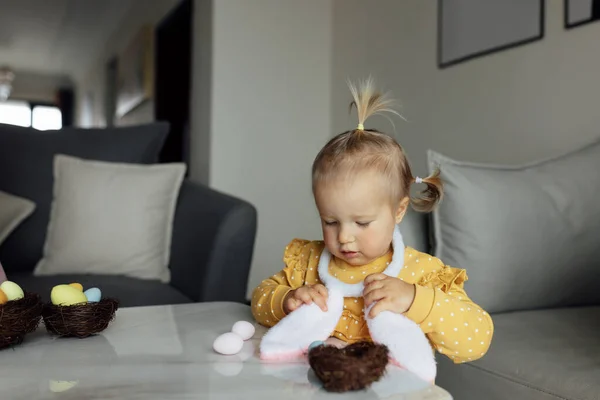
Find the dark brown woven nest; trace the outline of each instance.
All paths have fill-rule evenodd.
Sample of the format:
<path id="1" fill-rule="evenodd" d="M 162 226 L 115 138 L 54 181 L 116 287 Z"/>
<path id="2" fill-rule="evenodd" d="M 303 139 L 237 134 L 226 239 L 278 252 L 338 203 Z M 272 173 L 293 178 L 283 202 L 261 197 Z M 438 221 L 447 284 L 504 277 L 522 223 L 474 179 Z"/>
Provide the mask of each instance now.
<path id="1" fill-rule="evenodd" d="M 23 340 L 26 334 L 30 333 L 36 330 L 40 322 L 43 308 L 43 304 L 39 295 L 33 293 L 25 292 L 22 299 L 10 301 L 0 306 L 0 349 L 2 349 L 20 344 Z"/>
<path id="2" fill-rule="evenodd" d="M 331 392 L 342 392 L 360 390 L 368 387 L 374 382 L 378 381 L 384 374 L 389 358 L 388 348 L 384 345 L 365 341 L 351 344 L 341 349 L 331 345 L 323 345 L 311 349 L 308 354 L 309 363 L 316 375 L 323 384 L 324 389 Z"/>
<path id="3" fill-rule="evenodd" d="M 57 306 L 50 303 L 44 306 L 43 317 L 46 328 L 49 333 L 63 337 L 70 337 L 85 338 L 101 332 L 107 328 L 109 324 L 114 318 L 119 304 L 117 299 L 106 298 L 94 303 L 89 303 L 66 306 Z"/>

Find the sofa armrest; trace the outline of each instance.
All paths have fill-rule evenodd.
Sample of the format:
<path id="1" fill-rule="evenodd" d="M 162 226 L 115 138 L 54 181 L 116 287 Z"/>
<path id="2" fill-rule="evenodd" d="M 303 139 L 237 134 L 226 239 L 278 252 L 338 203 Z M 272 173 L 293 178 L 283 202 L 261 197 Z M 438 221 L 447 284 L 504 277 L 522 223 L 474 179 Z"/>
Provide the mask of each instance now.
<path id="1" fill-rule="evenodd" d="M 175 214 L 170 257 L 171 285 L 196 302 L 221 301 L 245 302 L 248 277 L 254 249 L 257 225 L 257 212 L 254 206 L 243 200 L 221 193 L 203 185 L 195 183 L 186 179 L 182 185 Z"/>

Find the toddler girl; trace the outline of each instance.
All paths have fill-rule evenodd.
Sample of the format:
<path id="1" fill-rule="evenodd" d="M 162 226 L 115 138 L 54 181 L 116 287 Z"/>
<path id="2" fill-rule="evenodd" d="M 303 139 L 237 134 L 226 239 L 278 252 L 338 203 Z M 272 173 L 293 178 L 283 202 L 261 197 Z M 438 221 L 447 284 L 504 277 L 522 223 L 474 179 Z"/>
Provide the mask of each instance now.
<path id="1" fill-rule="evenodd" d="M 293 239 L 285 249 L 283 259 L 285 268 L 262 282 L 253 292 L 251 306 L 254 318 L 262 325 L 270 327 L 305 309 L 318 307 L 318 313 L 299 315 L 294 326 L 270 345 L 270 351 L 281 354 L 288 350 L 285 341 L 301 343 L 300 348 L 305 351 L 312 332 L 322 336 L 333 336 L 347 343 L 374 339 L 375 321 L 387 318 L 381 329 L 392 333 L 387 340 L 395 340 L 392 334 L 401 335 L 414 342 L 415 349 L 424 343 L 433 357 L 432 348 L 459 363 L 475 360 L 486 354 L 493 335 L 493 324 L 490 316 L 469 298 L 464 289 L 464 283 L 468 278 L 465 270 L 445 265 L 441 260 L 404 245 L 398 227 L 410 205 L 419 212 L 431 212 L 442 197 L 442 183 L 437 172 L 426 178 L 413 177 L 410 166 L 402 147 L 391 137 L 376 130 L 363 128 L 368 116 L 382 112 L 393 112 L 390 99 L 375 90 L 370 79 L 357 87 L 350 85 L 358 115 L 358 128 L 337 135 L 326 144 L 316 157 L 312 169 L 313 193 L 321 221 L 324 241 Z M 409 190 L 413 183 L 426 185 L 419 197 L 411 198 Z M 333 315 L 334 324 L 326 325 L 327 314 Z M 408 322 L 421 329 L 398 331 L 408 327 Z M 330 310 L 339 306 L 340 313 Z"/>

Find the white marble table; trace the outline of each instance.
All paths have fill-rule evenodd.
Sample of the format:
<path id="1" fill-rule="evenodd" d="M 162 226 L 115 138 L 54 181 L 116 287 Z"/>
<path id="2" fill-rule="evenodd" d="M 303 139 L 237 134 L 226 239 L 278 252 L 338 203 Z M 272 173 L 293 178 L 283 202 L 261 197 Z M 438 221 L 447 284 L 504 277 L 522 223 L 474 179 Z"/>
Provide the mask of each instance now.
<path id="1" fill-rule="evenodd" d="M 413 375 L 391 366 L 386 377 L 365 391 L 333 395 L 323 390 L 305 362 L 285 364 L 264 364 L 255 356 L 263 329 L 258 329 L 254 338 L 246 342 L 241 354 L 233 356 L 218 355 L 212 349 L 212 342 L 217 335 L 230 330 L 233 323 L 239 320 L 253 321 L 246 305 L 226 303 L 193 304 L 119 309 L 115 320 L 106 331 L 97 336 L 84 339 L 55 338 L 47 335 L 43 326 L 27 337 L 23 344 L 12 349 L 0 351 L 0 400 L 63 399 L 158 399 L 162 400 L 179 399 L 243 400 L 258 399 L 319 399 L 323 398 L 358 399 L 447 400 L 453 399 L 445 390 L 421 381 Z"/>

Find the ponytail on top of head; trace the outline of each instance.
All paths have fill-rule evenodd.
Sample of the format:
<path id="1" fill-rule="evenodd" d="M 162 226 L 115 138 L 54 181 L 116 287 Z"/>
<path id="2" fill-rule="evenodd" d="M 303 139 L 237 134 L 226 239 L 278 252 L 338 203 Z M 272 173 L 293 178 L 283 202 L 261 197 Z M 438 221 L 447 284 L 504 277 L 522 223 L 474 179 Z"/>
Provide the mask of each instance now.
<path id="1" fill-rule="evenodd" d="M 312 169 L 312 185 L 314 194 L 322 184 L 343 179 L 353 179 L 362 171 L 375 171 L 385 179 L 390 201 L 393 207 L 397 207 L 410 193 L 411 185 L 417 181 L 411 171 L 411 167 L 403 148 L 392 136 L 374 129 L 365 129 L 364 125 L 369 117 L 379 114 L 387 118 L 395 128 L 389 114 L 394 114 L 405 120 L 403 116 L 394 109 L 396 101 L 376 88 L 374 81 L 371 76 L 355 84 L 349 81 L 348 84 L 353 100 L 350 104 L 350 111 L 356 107 L 359 122 L 355 128 L 339 133 L 327 142 L 314 159 Z M 442 197 L 442 183 L 438 171 L 426 178 L 417 180 L 428 186 L 415 197 L 410 197 L 411 206 L 417 211 L 428 212 L 434 209 Z"/>
<path id="2" fill-rule="evenodd" d="M 440 170 L 436 169 L 433 174 L 425 178 L 420 179 L 421 183 L 425 184 L 426 188 L 419 193 L 417 197 L 411 197 L 411 205 L 416 211 L 425 213 L 433 211 L 443 198 L 443 183 L 440 177 Z M 412 183 L 418 183 L 417 178 L 412 178 Z"/>
<path id="3" fill-rule="evenodd" d="M 350 112 L 353 106 L 357 108 L 358 122 L 357 128 L 351 132 L 358 133 L 365 130 L 363 126 L 369 117 L 377 114 L 384 115 L 393 124 L 393 121 L 383 113 L 391 113 L 403 118 L 401 114 L 396 111 L 393 107 L 397 103 L 394 99 L 389 97 L 388 93 L 383 93 L 377 90 L 373 79 L 370 75 L 366 80 L 360 82 L 356 85 L 348 80 L 348 84 L 353 100 L 350 104 Z"/>

